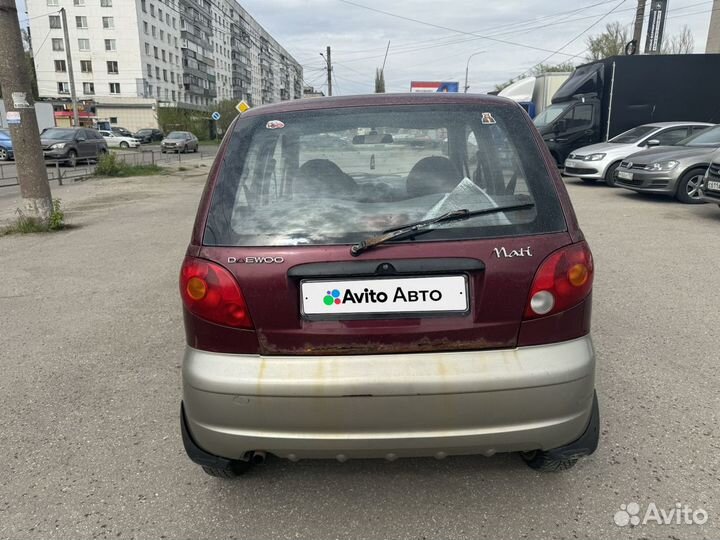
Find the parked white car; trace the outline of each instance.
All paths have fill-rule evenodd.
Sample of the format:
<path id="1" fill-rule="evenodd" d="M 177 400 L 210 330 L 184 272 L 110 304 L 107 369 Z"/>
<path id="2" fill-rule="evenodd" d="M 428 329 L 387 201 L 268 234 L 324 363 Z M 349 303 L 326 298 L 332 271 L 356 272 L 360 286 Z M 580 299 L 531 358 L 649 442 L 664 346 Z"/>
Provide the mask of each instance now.
<path id="1" fill-rule="evenodd" d="M 605 142 L 580 148 L 572 152 L 565 162 L 564 175 L 581 178 L 584 182 L 594 182 L 599 179 L 612 187 L 615 183 L 615 173 L 621 162 L 629 156 L 647 148 L 655 146 L 670 146 L 713 125 L 708 123 L 696 122 L 660 122 L 638 126 L 621 134 Z"/>
<path id="2" fill-rule="evenodd" d="M 125 149 L 130 148 L 136 148 L 140 146 L 140 141 L 132 137 L 123 136 L 106 130 L 100 130 L 101 134 L 110 148 L 121 148 Z"/>

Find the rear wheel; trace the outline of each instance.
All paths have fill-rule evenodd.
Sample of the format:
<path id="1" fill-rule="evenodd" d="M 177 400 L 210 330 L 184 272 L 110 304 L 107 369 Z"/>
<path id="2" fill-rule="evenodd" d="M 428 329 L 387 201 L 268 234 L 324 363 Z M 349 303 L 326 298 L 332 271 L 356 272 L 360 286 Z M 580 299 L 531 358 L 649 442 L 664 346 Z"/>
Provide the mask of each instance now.
<path id="1" fill-rule="evenodd" d="M 202 466 L 203 471 L 207 474 L 214 477 L 225 479 L 233 479 L 248 471 L 252 465 L 248 462 L 237 461 L 232 463 L 228 468 L 219 468 L 206 466 Z"/>
<path id="2" fill-rule="evenodd" d="M 530 452 L 526 452 L 520 453 L 523 459 L 529 467 L 540 472 L 558 472 L 570 469 L 576 464 L 578 460 L 577 458 L 565 459 L 558 459 L 557 457 L 553 457 L 550 452 L 537 450 Z"/>
<path id="3" fill-rule="evenodd" d="M 605 182 L 608 186 L 613 187 L 615 186 L 615 173 L 620 164 L 620 161 L 609 166 L 606 172 L 605 177 Z"/>
<path id="4" fill-rule="evenodd" d="M 70 150 L 68 153 L 66 163 L 71 167 L 76 167 L 77 163 L 77 152 L 74 150 Z"/>
<path id="5" fill-rule="evenodd" d="M 0 161 L 8 161 L 9 159 L 9 155 L 7 151 L 4 147 L 0 147 Z"/>
<path id="6" fill-rule="evenodd" d="M 705 202 L 701 199 L 700 192 L 700 187 L 704 179 L 705 169 L 694 169 L 683 174 L 679 181 L 676 194 L 676 198 L 681 202 L 687 204 L 701 204 Z"/>

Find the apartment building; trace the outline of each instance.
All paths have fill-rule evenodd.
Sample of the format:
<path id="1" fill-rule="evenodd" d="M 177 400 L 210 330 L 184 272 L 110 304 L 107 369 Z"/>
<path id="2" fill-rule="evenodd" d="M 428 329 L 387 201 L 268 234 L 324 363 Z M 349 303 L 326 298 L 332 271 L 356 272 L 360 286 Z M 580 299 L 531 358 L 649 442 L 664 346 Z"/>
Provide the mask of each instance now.
<path id="1" fill-rule="evenodd" d="M 252 105 L 302 97 L 302 68 L 282 46 L 274 39 L 234 0 L 26 0 L 40 97 L 55 102 L 57 109 L 69 109 L 70 86 L 60 8 L 65 8 L 77 97 L 86 122 L 108 119 L 131 130 L 158 125 L 155 112 L 158 106 L 173 106 L 208 111 L 217 101 L 245 99 Z"/>

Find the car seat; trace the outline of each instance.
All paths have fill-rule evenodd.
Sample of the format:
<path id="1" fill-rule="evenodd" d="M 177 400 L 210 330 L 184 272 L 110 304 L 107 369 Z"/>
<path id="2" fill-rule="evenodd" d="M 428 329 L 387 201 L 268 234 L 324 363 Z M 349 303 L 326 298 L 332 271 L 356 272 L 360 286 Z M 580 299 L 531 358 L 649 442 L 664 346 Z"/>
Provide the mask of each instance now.
<path id="1" fill-rule="evenodd" d="M 311 159 L 304 163 L 298 170 L 295 185 L 293 191 L 297 193 L 312 194 L 320 191 L 326 194 L 350 194 L 355 192 L 359 188 L 353 178 L 342 171 L 340 167 L 332 161 L 325 159 Z"/>
<path id="2" fill-rule="evenodd" d="M 407 177 L 406 184 L 406 188 L 407 192 L 410 197 L 418 197 L 438 193 L 446 193 L 451 191 L 457 186 L 461 179 L 460 174 L 453 163 L 447 158 L 440 156 L 430 156 L 422 159 L 414 165 Z"/>

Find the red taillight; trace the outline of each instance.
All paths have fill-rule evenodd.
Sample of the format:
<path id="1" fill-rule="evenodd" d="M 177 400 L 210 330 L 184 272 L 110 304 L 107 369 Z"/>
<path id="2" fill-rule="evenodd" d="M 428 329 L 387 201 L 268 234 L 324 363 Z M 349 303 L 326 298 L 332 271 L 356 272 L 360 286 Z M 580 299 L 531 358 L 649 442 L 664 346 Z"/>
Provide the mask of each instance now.
<path id="1" fill-rule="evenodd" d="M 180 291 L 183 302 L 187 310 L 201 318 L 214 323 L 239 328 L 249 328 L 253 327 L 243 295 L 237 282 L 229 271 L 217 264 L 201 259 L 186 257 L 181 268 L 180 283 Z"/>
<path id="2" fill-rule="evenodd" d="M 592 254 L 588 246 L 584 241 L 561 249 L 548 256 L 541 264 L 535 276 L 527 303 L 524 318 L 531 319 L 551 315 L 571 308 L 588 296 L 592 288 L 594 270 Z"/>

